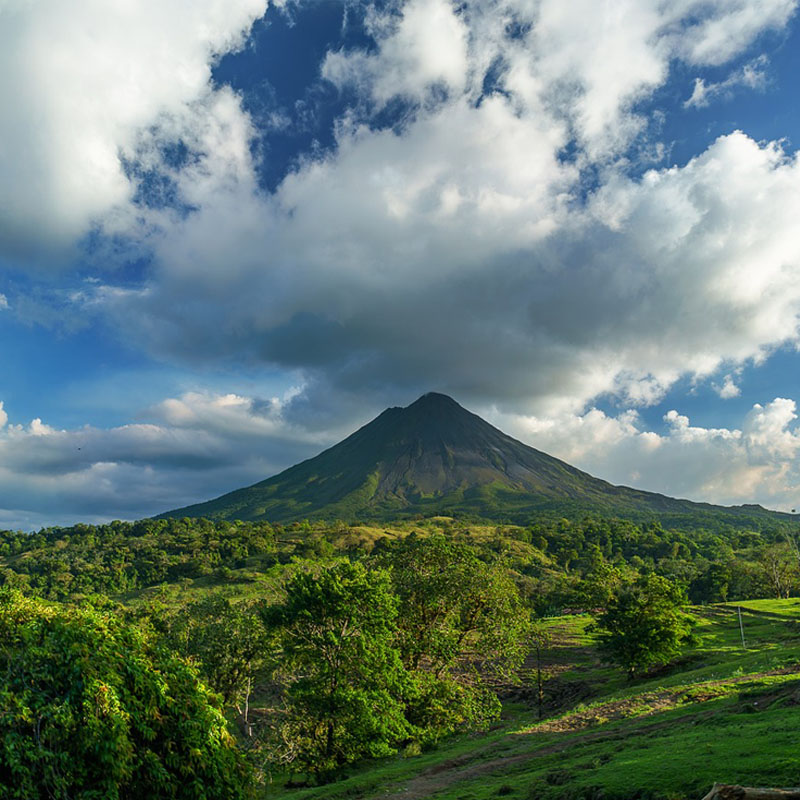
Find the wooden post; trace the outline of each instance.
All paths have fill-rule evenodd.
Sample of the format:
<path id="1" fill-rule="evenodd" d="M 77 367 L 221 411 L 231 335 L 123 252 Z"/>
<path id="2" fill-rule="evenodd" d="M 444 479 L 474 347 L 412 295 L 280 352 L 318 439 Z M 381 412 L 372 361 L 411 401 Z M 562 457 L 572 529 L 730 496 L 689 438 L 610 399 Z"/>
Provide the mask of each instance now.
<path id="1" fill-rule="evenodd" d="M 538 719 L 541 720 L 543 715 L 543 686 L 541 666 L 540 648 L 540 644 L 537 642 L 535 646 L 537 662 L 537 678 L 538 700 Z"/>
<path id="2" fill-rule="evenodd" d="M 746 649 L 746 643 L 744 634 L 741 607 L 737 606 L 739 624 L 742 644 L 743 649 Z"/>

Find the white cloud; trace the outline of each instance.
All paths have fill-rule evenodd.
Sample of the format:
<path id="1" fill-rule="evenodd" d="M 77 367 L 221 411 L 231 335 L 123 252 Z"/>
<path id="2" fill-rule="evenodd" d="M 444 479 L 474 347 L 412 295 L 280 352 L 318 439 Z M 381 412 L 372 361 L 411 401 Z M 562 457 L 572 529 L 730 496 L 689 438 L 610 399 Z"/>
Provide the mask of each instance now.
<path id="1" fill-rule="evenodd" d="M 723 81 L 707 84 L 703 78 L 696 78 L 692 94 L 683 104 L 685 108 L 693 107 L 698 108 L 706 107 L 714 100 L 718 98 L 730 98 L 734 90 L 740 87 L 752 89 L 763 89 L 767 83 L 767 71 L 768 59 L 763 54 L 732 73 Z"/>
<path id="2" fill-rule="evenodd" d="M 456 105 L 404 134 L 361 131 L 344 141 L 337 158 L 311 164 L 286 180 L 274 200 L 254 201 L 252 192 L 223 191 L 157 245 L 164 267 L 159 283 L 142 293 L 117 294 L 98 287 L 98 306 L 130 330 L 148 338 L 150 347 L 178 358 L 236 357 L 265 360 L 306 371 L 310 392 L 316 380 L 351 392 L 377 382 L 421 391 L 435 384 L 468 401 L 484 402 L 497 397 L 547 414 L 566 403 L 575 411 L 601 393 L 613 393 L 634 405 L 655 403 L 682 374 L 708 380 L 723 363 L 733 366 L 761 358 L 779 344 L 796 340 L 800 302 L 800 249 L 795 222 L 800 214 L 800 165 L 774 144 L 760 145 L 740 132 L 723 137 L 686 166 L 650 171 L 638 180 L 616 174 L 577 211 L 569 206 L 570 170 L 540 149 L 526 159 L 528 142 L 543 137 L 534 121 L 516 118 L 497 97 L 476 111 Z M 449 132 L 456 124 L 462 135 L 450 142 Z M 487 134 L 496 146 L 484 149 Z"/>
<path id="3" fill-rule="evenodd" d="M 786 510 L 795 507 L 800 485 L 800 468 L 796 459 L 800 448 L 800 434 L 796 426 L 796 405 L 793 400 L 777 398 L 764 406 L 756 404 L 742 421 L 741 428 L 706 428 L 692 425 L 687 417 L 673 410 L 665 414 L 666 432 L 646 430 L 635 412 L 625 412 L 614 418 L 594 408 L 582 415 L 566 415 L 550 419 L 496 416 L 495 420 L 524 441 L 611 482 L 698 501 L 729 505 L 756 502 L 773 509 Z"/>
<path id="4" fill-rule="evenodd" d="M 468 30 L 450 0 L 411 0 L 403 8 L 399 19 L 395 19 L 392 12 L 372 12 L 371 30 L 382 42 L 380 55 L 374 58 L 358 50 L 352 53 L 338 52 L 328 53 L 322 65 L 322 76 L 340 86 L 353 85 L 369 92 L 377 103 L 384 104 L 393 97 L 403 94 L 418 99 L 432 86 L 441 85 L 455 92 L 462 91 L 468 77 L 467 42 Z"/>
<path id="5" fill-rule="evenodd" d="M 134 189 L 123 169 L 120 152 L 132 154 L 141 131 L 209 96 L 210 65 L 216 55 L 238 47 L 253 21 L 264 13 L 267 0 L 182 0 L 170 3 L 149 0 L 133 3 L 80 0 L 66 4 L 53 0 L 8 0 L 0 5 L 0 105 L 9 112 L 0 115 L 0 182 L 6 202 L 0 201 L 0 253 L 10 257 L 61 257 L 94 223 L 115 229 L 132 224 L 129 205 Z"/>
<path id="6" fill-rule="evenodd" d="M 434 83 L 449 86 L 449 95 L 422 106 L 400 131 L 375 130 L 349 116 L 339 121 L 337 152 L 304 161 L 270 197 L 258 190 L 251 153 L 252 124 L 232 90 L 208 88 L 209 64 L 215 54 L 236 46 L 264 3 L 241 0 L 234 6 L 210 2 L 180 9 L 100 12 L 87 0 L 64 29 L 80 43 L 99 25 L 98 45 L 63 71 L 59 97 L 49 82 L 35 83 L 29 95 L 44 104 L 52 140 L 122 152 L 169 173 L 185 203 L 197 209 L 186 217 L 152 212 L 128 230 L 146 237 L 157 264 L 143 287 L 86 285 L 72 299 L 81 312 L 98 311 L 152 351 L 188 361 L 235 357 L 306 371 L 308 383 L 354 391 L 371 382 L 426 389 L 434 376 L 461 397 L 485 399 L 507 385 L 508 401 L 578 408 L 600 393 L 613 391 L 633 404 L 654 403 L 680 374 L 711 375 L 725 359 L 734 364 L 795 336 L 799 292 L 796 280 L 797 165 L 773 145 L 760 146 L 741 133 L 725 137 L 683 168 L 651 171 L 642 179 L 626 178 L 624 152 L 643 122 L 632 105 L 665 82 L 671 60 L 715 64 L 741 52 L 764 30 L 785 24 L 796 4 L 782 0 L 761 0 L 757 16 L 740 0 L 620 3 L 494 0 L 459 8 L 448 2 L 400 4 L 396 15 L 372 15 L 377 51 L 330 54 L 321 69 L 341 81 L 362 81 L 378 104 L 395 92 L 424 97 Z M 34 187 L 29 191 L 70 200 L 64 207 L 112 226 L 131 222 L 124 201 L 133 189 L 116 164 L 85 184 L 71 152 L 34 150 L 31 157 L 68 190 Z M 40 0 L 14 16 L 29 38 L 5 59 L 43 58 L 38 44 L 61 16 Z M 198 157 L 181 166 L 164 164 L 156 154 L 179 136 Z M 602 186 L 585 205 L 582 169 L 602 164 Z M 84 136 L 69 138 L 78 122 L 64 110 L 76 89 L 96 99 L 78 102 Z M 13 125 L 12 144 L 30 124 L 24 113 Z M 477 101 L 490 73 L 498 90 Z M 23 200 L 14 210 L 40 225 Z M 131 89 L 124 103 L 115 93 L 119 84 Z M 575 160 L 560 157 L 568 145 L 576 146 Z M 122 30 L 131 44 L 114 49 Z M 485 376 L 476 375 L 475 362 L 486 363 Z"/>
<path id="7" fill-rule="evenodd" d="M 394 23 L 376 27 L 379 50 L 329 55 L 341 79 L 366 79 L 377 103 L 388 95 L 375 81 L 400 69 L 409 86 L 397 90 L 423 96 L 431 84 L 443 79 L 454 90 L 448 98 L 420 110 L 398 133 L 342 120 L 335 154 L 305 161 L 269 198 L 259 193 L 251 176 L 248 124 L 234 98 L 214 93 L 221 111 L 180 126 L 193 131 L 208 159 L 176 175 L 182 194 L 199 209 L 152 240 L 160 270 L 144 292 L 114 295 L 106 288 L 100 305 L 158 352 L 183 359 L 237 356 L 306 371 L 308 385 L 351 391 L 381 382 L 424 390 L 434 381 L 461 397 L 485 400 L 502 390 L 510 404 L 527 401 L 529 409 L 580 408 L 600 393 L 613 392 L 633 404 L 653 404 L 682 373 L 707 378 L 723 363 L 762 358 L 767 349 L 796 337 L 800 292 L 795 221 L 800 210 L 799 166 L 776 145 L 759 145 L 741 132 L 722 138 L 686 166 L 654 170 L 637 179 L 606 163 L 602 186 L 583 204 L 581 166 L 622 152 L 641 123 L 630 105 L 664 82 L 671 58 L 709 64 L 708 37 L 734 56 L 766 28 L 783 24 L 794 5 L 778 0 L 762 3 L 760 27 L 741 2 L 633 3 L 616 8 L 591 2 L 572 8 L 546 0 L 535 8 L 520 3 L 479 3 L 457 13 L 445 2 L 430 8 L 408 3 Z M 424 19 L 446 27 L 453 54 L 467 41 L 467 64 L 463 91 L 441 62 L 430 61 L 425 37 L 412 36 Z M 503 90 L 475 102 L 487 70 L 501 58 L 496 77 Z M 558 154 L 578 137 L 578 161 L 564 161 Z M 523 33 L 507 35 L 512 20 Z M 397 44 L 407 35 L 417 48 Z"/>
<path id="8" fill-rule="evenodd" d="M 621 151 L 647 122 L 631 108 L 666 80 L 671 60 L 678 59 L 695 66 L 723 64 L 746 49 L 765 30 L 784 27 L 796 8 L 796 0 L 714 0 L 688 0 L 667 4 L 651 0 L 619 0 L 613 4 L 584 0 L 539 0 L 486 0 L 459 7 L 448 0 L 412 1 L 400 5 L 399 19 L 394 9 L 376 16 L 372 31 L 380 46 L 375 53 L 363 50 L 329 53 L 321 74 L 338 85 L 356 85 L 380 106 L 397 96 L 423 100 L 433 85 L 445 85 L 452 93 L 463 89 L 474 101 L 482 94 L 487 76 L 493 77 L 497 89 L 511 97 L 518 112 L 548 117 L 551 125 L 560 120 L 566 121 L 590 158 L 606 157 Z M 739 80 L 756 77 L 745 69 Z"/>
<path id="9" fill-rule="evenodd" d="M 692 64 L 722 65 L 745 48 L 759 35 L 768 29 L 779 29 L 785 26 L 797 8 L 796 0 L 714 0 L 710 2 L 698 3 L 691 0 L 684 0 L 669 5 L 677 13 L 697 13 L 697 21 L 685 31 L 676 32 L 679 52 Z"/>
<path id="10" fill-rule="evenodd" d="M 0 526 L 10 527 L 118 518 L 139 518 L 212 497 L 262 479 L 332 444 L 329 433 L 317 435 L 284 418 L 284 409 L 295 394 L 264 400 L 240 396 L 192 392 L 177 398 L 168 398 L 143 414 L 151 421 L 103 429 L 90 426 L 61 431 L 36 418 L 28 424 L 5 425 L 8 417 L 0 402 Z"/>
<path id="11" fill-rule="evenodd" d="M 713 388 L 722 399 L 729 399 L 737 397 L 741 394 L 741 389 L 736 383 L 733 375 L 729 374 L 724 377 L 722 385 L 712 384 Z"/>

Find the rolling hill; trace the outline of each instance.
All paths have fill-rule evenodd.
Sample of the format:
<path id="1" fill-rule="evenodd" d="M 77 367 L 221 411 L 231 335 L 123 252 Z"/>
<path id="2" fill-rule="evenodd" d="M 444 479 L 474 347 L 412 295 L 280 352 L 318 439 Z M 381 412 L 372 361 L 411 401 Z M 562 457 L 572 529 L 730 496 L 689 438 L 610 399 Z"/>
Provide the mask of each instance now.
<path id="1" fill-rule="evenodd" d="M 429 393 L 405 408 L 390 408 L 335 446 L 266 480 L 202 503 L 166 512 L 159 517 L 199 517 L 283 522 L 301 519 L 381 520 L 419 515 L 469 515 L 486 519 L 519 522 L 538 514 L 573 516 L 590 513 L 635 518 L 656 518 L 680 527 L 726 524 L 759 528 L 793 520 L 791 515 L 769 511 L 757 505 L 725 507 L 688 501 L 605 482 L 510 437 L 443 394 Z"/>

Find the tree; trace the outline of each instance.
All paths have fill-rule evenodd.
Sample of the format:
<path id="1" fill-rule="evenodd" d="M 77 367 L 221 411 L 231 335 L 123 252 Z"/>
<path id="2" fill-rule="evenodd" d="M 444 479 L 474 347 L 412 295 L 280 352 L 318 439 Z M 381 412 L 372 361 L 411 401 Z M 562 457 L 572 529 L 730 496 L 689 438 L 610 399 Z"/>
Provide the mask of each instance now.
<path id="1" fill-rule="evenodd" d="M 687 603 L 684 591 L 678 586 L 667 579 L 654 574 L 649 574 L 634 581 L 623 584 L 609 603 L 606 610 L 596 621 L 600 649 L 611 660 L 625 669 L 631 679 L 639 672 L 654 665 L 667 663 L 679 654 L 681 646 L 690 636 L 694 619 L 683 611 Z"/>
<path id="2" fill-rule="evenodd" d="M 411 731 L 404 715 L 403 697 L 407 692 L 408 679 L 395 646 L 397 603 L 391 593 L 388 573 L 381 570 L 368 572 L 362 564 L 342 562 L 314 574 L 300 571 L 286 585 L 286 602 L 264 610 L 265 623 L 275 631 L 283 654 L 279 674 L 285 688 L 285 705 L 281 722 L 275 727 L 274 757 L 299 771 L 314 772 L 323 782 L 340 766 L 366 756 L 384 756 L 396 752 L 397 743 Z"/>
<path id="3" fill-rule="evenodd" d="M 196 660 L 202 677 L 210 687 L 221 695 L 225 706 L 235 706 L 245 734 L 249 736 L 252 732 L 249 717 L 249 705 L 254 679 L 269 666 L 271 652 L 267 634 L 256 603 L 245 601 L 234 603 L 218 592 L 187 605 L 163 622 L 166 639 L 183 654 Z"/>
<path id="4" fill-rule="evenodd" d="M 522 605 L 517 588 L 507 570 L 499 563 L 490 564 L 480 559 L 474 548 L 439 535 L 421 537 L 411 534 L 380 555 L 377 563 L 391 569 L 393 588 L 399 599 L 398 641 L 404 662 L 411 670 L 424 666 L 440 677 L 465 658 L 485 672 L 507 675 L 517 667 L 526 654 L 526 636 L 528 628 L 528 615 Z"/>
<path id="5" fill-rule="evenodd" d="M 178 800 L 238 799 L 246 795 L 250 775 L 208 690 L 199 682 L 196 671 L 187 662 L 154 645 L 141 631 L 125 624 L 111 614 L 88 608 L 78 609 L 23 597 L 15 591 L 1 590 L 0 601 L 0 797 L 11 799 L 62 798 L 110 798 L 169 797 Z"/>
<path id="6" fill-rule="evenodd" d="M 499 703 L 490 688 L 493 681 L 507 679 L 519 666 L 526 655 L 530 613 L 522 606 L 517 588 L 506 569 L 499 563 L 490 564 L 480 559 L 474 548 L 440 535 L 420 537 L 413 534 L 383 550 L 375 562 L 391 570 L 393 588 L 399 600 L 398 644 L 405 667 L 413 673 L 419 692 L 409 711 L 409 717 L 428 738 L 434 738 L 462 724 L 479 724 L 499 714 Z"/>
<path id="7" fill-rule="evenodd" d="M 760 552 L 758 561 L 766 585 L 775 597 L 780 599 L 789 597 L 793 587 L 797 584 L 798 563 L 789 543 L 778 543 L 764 549 Z"/>
<path id="8" fill-rule="evenodd" d="M 584 609 L 593 610 L 600 608 L 605 609 L 612 600 L 614 596 L 632 571 L 606 562 L 602 562 L 595 565 L 579 585 L 576 600 Z"/>

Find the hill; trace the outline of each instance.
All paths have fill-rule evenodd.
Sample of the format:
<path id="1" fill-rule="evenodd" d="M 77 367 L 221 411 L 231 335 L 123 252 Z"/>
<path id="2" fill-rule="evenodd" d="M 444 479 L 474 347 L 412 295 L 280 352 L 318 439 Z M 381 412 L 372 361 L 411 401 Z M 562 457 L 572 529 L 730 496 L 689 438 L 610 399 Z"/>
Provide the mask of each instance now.
<path id="1" fill-rule="evenodd" d="M 402 756 L 367 763 L 350 771 L 347 778 L 331 786 L 302 789 L 282 789 L 277 780 L 273 796 L 290 800 L 330 800 L 396 798 L 406 800 L 490 800 L 502 796 L 524 800 L 629 800 L 672 800 L 704 797 L 714 782 L 762 786 L 795 786 L 798 782 L 795 732 L 800 689 L 798 624 L 800 606 L 796 599 L 742 603 L 742 616 L 748 637 L 746 649 L 741 646 L 736 609 L 726 604 L 692 608 L 698 619 L 698 643 L 676 664 L 631 683 L 598 659 L 587 615 L 548 619 L 552 640 L 542 655 L 548 709 L 540 721 L 530 695 L 506 699 L 502 722 L 482 735 L 473 733 L 452 737 L 435 749 L 412 758 Z"/>
<path id="2" fill-rule="evenodd" d="M 657 518 L 672 525 L 696 527 L 727 523 L 758 528 L 793 518 L 789 515 L 772 512 L 755 505 L 724 507 L 687 501 L 607 483 L 508 436 L 445 395 L 428 393 L 406 408 L 392 407 L 335 446 L 275 476 L 209 501 L 167 512 L 159 517 L 198 517 L 283 522 L 300 519 L 387 520 L 418 515 L 449 514 L 520 522 L 534 515 L 550 514 L 572 517 L 588 513 L 636 518 Z"/>

